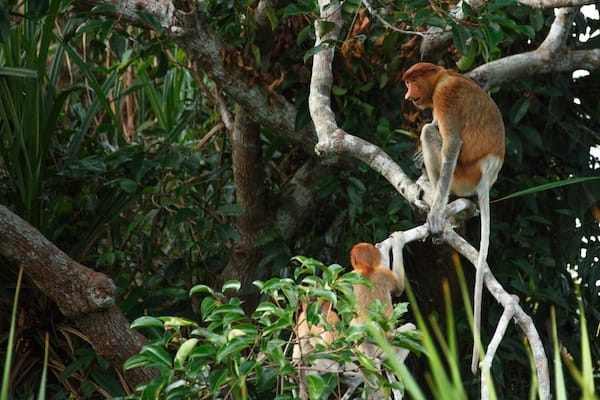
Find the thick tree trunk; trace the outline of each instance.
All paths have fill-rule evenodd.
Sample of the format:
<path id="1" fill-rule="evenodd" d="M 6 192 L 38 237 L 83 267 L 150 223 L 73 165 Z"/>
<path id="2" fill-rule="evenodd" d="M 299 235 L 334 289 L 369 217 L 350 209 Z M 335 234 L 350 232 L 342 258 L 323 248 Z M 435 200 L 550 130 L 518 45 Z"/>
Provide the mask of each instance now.
<path id="1" fill-rule="evenodd" d="M 55 302 L 64 316 L 72 321 L 90 340 L 95 351 L 107 359 L 116 369 L 121 370 L 124 361 L 139 352 L 146 341 L 142 335 L 129 329 L 129 323 L 115 304 L 115 286 L 112 280 L 107 276 L 92 270 L 74 261 L 42 235 L 39 231 L 5 207 L 0 204 L 0 254 L 10 262 L 23 267 L 26 273 L 46 296 Z M 156 371 L 137 368 L 124 373 L 132 387 L 156 376 Z"/>
<path id="2" fill-rule="evenodd" d="M 242 288 L 239 294 L 244 300 L 245 304 L 250 311 L 256 302 L 257 290 L 250 284 L 256 279 L 264 279 L 265 273 L 257 269 L 261 255 L 261 249 L 252 245 L 267 226 L 273 226 L 273 219 L 269 219 L 267 215 L 265 192 L 265 173 L 263 167 L 260 133 L 260 126 L 254 121 L 244 108 L 236 105 L 234 128 L 231 135 L 233 167 L 237 203 L 244 209 L 244 213 L 237 218 L 237 229 L 241 239 L 235 245 L 234 251 L 227 265 L 214 283 L 215 288 L 219 289 L 225 281 L 233 279 L 241 282 Z"/>

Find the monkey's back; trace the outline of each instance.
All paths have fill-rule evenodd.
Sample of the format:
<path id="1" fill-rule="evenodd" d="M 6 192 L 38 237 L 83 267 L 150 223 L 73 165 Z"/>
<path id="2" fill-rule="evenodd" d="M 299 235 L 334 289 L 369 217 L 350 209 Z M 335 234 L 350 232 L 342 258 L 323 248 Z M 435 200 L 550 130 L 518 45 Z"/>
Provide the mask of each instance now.
<path id="1" fill-rule="evenodd" d="M 501 113 L 498 107 L 491 97 L 476 83 L 470 79 L 452 71 L 448 71 L 447 75 L 439 81 L 433 95 L 434 113 L 442 131 L 448 129 L 454 131 L 459 131 L 462 143 L 458 164 L 467 164 L 476 162 L 486 155 L 494 154 L 503 160 L 505 153 L 505 129 Z M 445 140 L 448 132 L 441 132 Z"/>
<path id="2" fill-rule="evenodd" d="M 505 129 L 500 110 L 488 94 L 477 84 L 468 78 L 456 73 L 450 71 L 439 81 L 433 94 L 434 116 L 438 121 L 440 132 L 444 141 L 450 140 L 452 135 L 459 135 L 462 142 L 451 184 L 451 192 L 459 196 L 468 196 L 476 192 L 483 176 L 483 172 L 490 169 L 494 171 L 490 176 L 494 182 L 498 172 L 503 162 L 505 154 Z"/>

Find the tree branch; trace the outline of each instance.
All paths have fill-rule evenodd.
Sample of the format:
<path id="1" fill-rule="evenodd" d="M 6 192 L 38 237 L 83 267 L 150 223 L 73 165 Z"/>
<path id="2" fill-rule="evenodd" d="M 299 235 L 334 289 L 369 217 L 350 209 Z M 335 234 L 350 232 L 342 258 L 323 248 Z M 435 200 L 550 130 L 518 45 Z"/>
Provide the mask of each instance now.
<path id="1" fill-rule="evenodd" d="M 543 9 L 544 8 L 576 7 L 592 4 L 596 4 L 598 0 L 518 0 L 519 4 L 533 8 Z"/>
<path id="2" fill-rule="evenodd" d="M 113 15 L 128 23 L 139 26 L 145 26 L 138 12 L 143 11 L 152 15 L 163 28 L 168 38 L 187 51 L 190 57 L 215 81 L 216 85 L 229 95 L 237 103 L 244 107 L 252 116 L 255 121 L 266 127 L 276 135 L 300 146 L 309 153 L 314 145 L 314 134 L 310 126 L 299 131 L 295 131 L 296 107 L 281 95 L 269 89 L 266 84 L 250 79 L 246 73 L 235 66 L 226 64 L 222 56 L 227 47 L 218 35 L 205 23 L 207 17 L 196 6 L 194 1 L 187 0 L 171 1 L 166 0 L 147 2 L 124 0 L 76 0 L 74 5 L 83 10 L 90 10 L 97 5 L 114 6 Z M 144 8 L 140 10 L 140 3 Z"/>
<path id="3" fill-rule="evenodd" d="M 320 2 L 322 20 L 334 23 L 336 28 L 321 38 L 319 32 L 319 21 L 314 22 L 317 35 L 315 46 L 325 46 L 322 50 L 316 53 L 313 58 L 312 74 L 309 97 L 309 109 L 319 141 L 315 147 L 315 152 L 321 156 L 328 154 L 343 154 L 350 155 L 364 162 L 387 179 L 397 191 L 414 204 L 422 204 L 423 190 L 410 179 L 393 159 L 377 146 L 360 138 L 347 133 L 338 127 L 330 102 L 330 93 L 333 80 L 332 65 L 334 48 L 327 45 L 327 41 L 337 39 L 341 25 L 341 17 L 339 5 L 330 5 L 323 0 Z"/>
<path id="4" fill-rule="evenodd" d="M 417 190 L 412 189 L 417 187 L 391 159 L 380 148 L 347 133 L 338 127 L 330 103 L 330 99 L 333 76 L 332 75 L 333 48 L 325 46 L 322 50 L 315 53 L 314 57 L 309 99 L 309 107 L 318 137 L 318 142 L 314 150 L 321 155 L 328 153 L 347 153 L 363 161 L 386 178 L 398 191 L 413 204 L 417 204 L 424 198 L 423 191 L 431 191 L 430 185 L 425 185 Z M 517 298 L 507 293 L 493 275 L 486 263 L 484 267 L 484 281 L 488 290 L 506 310 L 514 310 L 511 315 L 523 330 L 531 345 L 536 366 L 541 399 L 550 399 L 550 389 L 547 359 L 538 333 L 531 319 L 520 307 Z M 383 254 L 389 254 L 389 247 L 393 245 L 394 263 L 394 271 L 399 277 L 404 270 L 401 260 L 402 246 L 409 241 L 419 239 L 428 234 L 426 225 L 404 232 L 396 232 L 378 246 Z M 315 22 L 316 38 L 315 48 L 336 39 L 341 25 L 340 7 L 338 1 L 319 0 L 321 19 L 335 24 L 336 29 L 331 30 L 321 38 L 319 21 Z M 448 243 L 467 258 L 475 266 L 477 262 L 478 252 L 452 229 L 448 222 L 443 237 Z M 466 209 L 467 203 L 463 201 L 448 205 L 447 211 L 456 213 Z M 492 353 L 486 361 L 491 360 L 499 339 L 497 336 L 490 351 Z M 482 394 L 486 394 L 488 390 L 486 379 L 482 379 Z M 484 363 L 481 374 L 489 374 L 488 365 Z M 566 13 L 561 22 L 556 22 L 557 25 L 564 25 L 568 19 Z M 505 329 L 499 328 L 496 333 L 503 335 Z M 560 38 L 559 30 L 552 34 Z"/>
<path id="5" fill-rule="evenodd" d="M 485 64 L 465 74 L 486 88 L 497 86 L 505 82 L 519 79 L 543 73 L 572 71 L 578 69 L 593 69 L 600 68 L 600 49 L 580 50 L 572 50 L 566 47 L 566 43 L 570 36 L 572 22 L 579 12 L 578 8 L 564 8 L 559 9 L 547 36 L 541 45 L 535 50 L 502 58 Z"/>
<path id="6" fill-rule="evenodd" d="M 505 82 L 516 80 L 542 73 L 561 72 L 567 72 L 579 69 L 595 69 L 600 68 L 600 49 L 582 50 L 574 50 L 565 46 L 571 34 L 572 22 L 579 12 L 580 5 L 595 3 L 597 1 L 585 0 L 522 0 L 518 3 L 536 8 L 565 7 L 557 9 L 555 19 L 543 43 L 534 51 L 509 56 L 485 64 L 465 74 L 487 89 Z M 453 39 L 450 26 L 443 29 L 433 27 L 427 31 L 421 45 L 421 53 L 422 57 L 431 53 L 436 49 L 447 45 Z M 450 13 L 458 20 L 463 19 L 462 8 L 460 2 Z M 473 11 L 486 4 L 486 2 L 471 3 Z"/>
<path id="7" fill-rule="evenodd" d="M 92 270 L 78 263 L 70 258 L 47 239 L 36 229 L 16 215 L 4 206 L 0 205 L 0 254 L 13 264 L 23 266 L 26 273 L 34 282 L 51 300 L 55 302 L 64 316 L 74 321 L 76 326 L 88 337 L 95 351 L 108 360 L 115 369 L 122 371 L 123 363 L 130 357 L 138 353 L 146 342 L 145 338 L 136 331 L 128 329 L 129 323 L 115 304 L 115 286 L 112 280 L 103 274 Z M 137 368 L 124 372 L 128 382 L 134 386 L 155 377 L 158 371 Z"/>

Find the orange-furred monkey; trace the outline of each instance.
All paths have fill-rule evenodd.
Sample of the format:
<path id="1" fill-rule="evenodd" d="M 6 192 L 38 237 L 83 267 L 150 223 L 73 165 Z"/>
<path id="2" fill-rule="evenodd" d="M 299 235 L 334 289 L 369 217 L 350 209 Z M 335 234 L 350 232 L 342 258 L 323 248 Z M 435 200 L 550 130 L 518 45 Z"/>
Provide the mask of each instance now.
<path id="1" fill-rule="evenodd" d="M 360 309 L 356 321 L 362 323 L 365 314 L 367 314 L 370 306 L 376 299 L 385 305 L 385 314 L 390 317 L 392 310 L 392 295 L 399 296 L 404 289 L 404 282 L 400 282 L 394 273 L 386 266 L 381 263 L 381 255 L 378 249 L 373 245 L 369 243 L 358 243 L 351 249 L 350 256 L 350 261 L 354 271 L 359 273 L 373 284 L 373 289 L 363 285 L 353 285 L 354 292 L 358 301 Z"/>
<path id="2" fill-rule="evenodd" d="M 458 196 L 469 196 L 477 193 L 481 216 L 481 235 L 474 293 L 474 344 L 471 370 L 476 373 L 478 365 L 478 345 L 480 338 L 481 303 L 483 280 L 483 266 L 486 260 L 489 246 L 490 224 L 489 193 L 491 187 L 496 180 L 505 156 L 505 131 L 501 113 L 491 97 L 476 83 L 465 76 L 430 63 L 417 63 L 404 73 L 403 79 L 408 89 L 405 98 L 412 101 L 415 106 L 420 109 L 433 108 L 433 122 L 424 126 L 420 136 L 426 173 L 435 191 L 434 199 L 427 218 L 431 235 L 437 235 L 442 232 L 446 219 L 445 210 L 450 192 Z"/>
<path id="3" fill-rule="evenodd" d="M 386 266 L 381 263 L 381 254 L 375 246 L 369 243 L 359 243 L 354 246 L 350 253 L 350 260 L 354 270 L 362 275 L 373 284 L 373 288 L 362 285 L 352 285 L 359 307 L 357 315 L 349 324 L 364 323 L 364 318 L 373 302 L 378 299 L 385 307 L 385 314 L 389 316 L 393 312 L 392 295 L 400 295 L 404 288 L 404 283 Z M 326 326 L 315 325 L 309 326 L 306 320 L 306 312 L 307 304 L 302 304 L 302 309 L 297 319 L 296 332 L 298 339 L 298 343 L 294 345 L 292 358 L 298 362 L 302 359 L 303 354 L 309 354 L 315 351 L 317 345 L 327 345 L 332 343 L 337 335 L 335 330 L 327 330 Z M 316 358 L 313 367 L 319 372 L 338 372 L 342 370 L 336 361 L 326 358 Z M 340 319 L 329 302 L 323 301 L 321 305 L 323 312 L 324 318 L 329 326 L 334 326 Z M 299 394 L 300 399 L 308 398 L 305 375 L 304 371 L 300 369 Z M 363 343 L 360 348 L 369 357 L 376 357 L 378 349 L 375 345 Z M 344 368 L 345 371 L 352 371 L 352 368 Z"/>

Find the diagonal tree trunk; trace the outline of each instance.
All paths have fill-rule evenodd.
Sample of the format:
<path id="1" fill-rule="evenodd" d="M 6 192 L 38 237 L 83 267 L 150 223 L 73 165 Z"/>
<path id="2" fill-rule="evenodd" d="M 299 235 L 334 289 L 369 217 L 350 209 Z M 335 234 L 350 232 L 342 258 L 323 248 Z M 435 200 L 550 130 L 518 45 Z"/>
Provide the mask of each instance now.
<path id="1" fill-rule="evenodd" d="M 22 266 L 25 272 L 48 297 L 55 302 L 64 316 L 73 322 L 90 340 L 95 351 L 109 361 L 113 367 L 121 372 L 124 361 L 140 351 L 146 340 L 142 335 L 129 329 L 129 322 L 115 304 L 115 285 L 109 277 L 86 267 L 73 260 L 53 244 L 36 229 L 4 206 L 0 205 L 0 255 L 16 266 Z M 156 370 L 137 368 L 125 372 L 125 377 L 132 387 L 158 375 Z"/>

